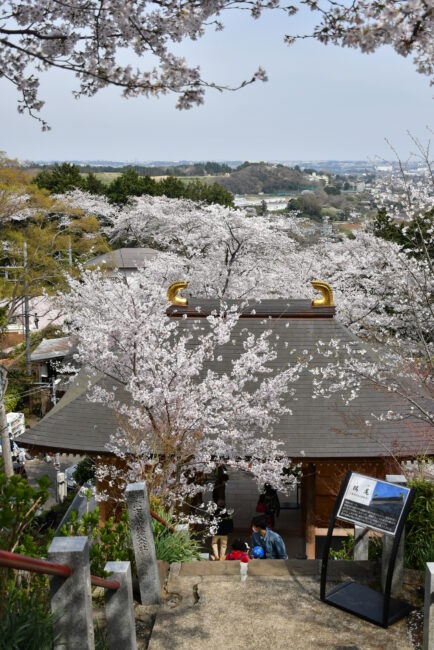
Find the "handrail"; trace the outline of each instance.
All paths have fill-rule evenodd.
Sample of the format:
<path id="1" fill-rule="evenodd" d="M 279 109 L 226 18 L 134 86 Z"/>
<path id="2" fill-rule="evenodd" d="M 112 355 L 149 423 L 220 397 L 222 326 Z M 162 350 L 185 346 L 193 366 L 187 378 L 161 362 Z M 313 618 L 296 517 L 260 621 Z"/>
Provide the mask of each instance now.
<path id="1" fill-rule="evenodd" d="M 168 529 L 173 533 L 175 532 L 175 528 L 169 524 L 159 515 L 153 510 L 150 507 L 150 513 L 152 517 L 161 523 Z"/>
<path id="2" fill-rule="evenodd" d="M 0 550 L 0 566 L 8 568 L 25 570 L 37 573 L 64 577 L 68 577 L 72 575 L 73 571 L 69 566 L 61 564 L 38 559 L 13 553 L 6 551 Z M 97 586 L 113 590 L 118 590 L 121 584 L 117 581 L 103 578 L 91 575 L 91 584 Z"/>

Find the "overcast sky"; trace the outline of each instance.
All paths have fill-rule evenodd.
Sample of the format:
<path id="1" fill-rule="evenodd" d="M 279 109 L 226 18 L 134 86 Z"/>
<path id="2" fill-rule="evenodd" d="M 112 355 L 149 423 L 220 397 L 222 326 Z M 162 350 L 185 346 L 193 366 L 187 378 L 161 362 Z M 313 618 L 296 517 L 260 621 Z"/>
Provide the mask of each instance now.
<path id="1" fill-rule="evenodd" d="M 123 161 L 146 160 L 282 160 L 365 159 L 377 156 L 392 157 L 384 139 L 388 138 L 405 157 L 409 151 L 406 129 L 427 140 L 425 125 L 434 126 L 434 101 L 428 78 L 417 73 L 412 63 L 386 48 L 368 56 L 352 50 L 323 45 L 306 40 L 288 48 L 281 39 L 285 33 L 305 31 L 309 18 L 288 19 L 277 13 L 269 13 L 258 21 L 253 21 L 244 14 L 229 12 L 225 17 L 226 29 L 220 33 L 210 32 L 197 43 L 185 43 L 177 48 L 193 64 L 201 64 L 203 75 L 207 80 L 234 84 L 248 77 L 261 65 L 269 75 L 269 83 L 257 83 L 236 93 L 208 92 L 204 106 L 181 112 L 175 109 L 176 98 L 123 100 L 116 89 L 106 89 L 93 98 L 74 100 L 70 91 L 75 87 L 75 79 L 57 71 L 44 74 L 41 86 L 41 97 L 47 101 L 42 113 L 53 129 L 48 133 L 42 133 L 37 122 L 16 112 L 16 91 L 0 78 L 0 149 L 22 160 L 41 160 L 98 159 Z"/>

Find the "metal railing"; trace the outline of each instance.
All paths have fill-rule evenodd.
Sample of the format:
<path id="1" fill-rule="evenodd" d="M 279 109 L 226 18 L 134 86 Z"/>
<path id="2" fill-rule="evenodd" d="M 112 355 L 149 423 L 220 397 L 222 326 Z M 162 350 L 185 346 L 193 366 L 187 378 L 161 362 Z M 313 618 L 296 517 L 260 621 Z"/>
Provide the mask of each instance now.
<path id="1" fill-rule="evenodd" d="M 0 566 L 7 568 L 54 576 L 60 576 L 66 578 L 72 575 L 73 569 L 66 565 L 47 561 L 0 550 Z M 117 581 L 90 575 L 92 585 L 112 590 L 118 590 L 121 584 Z"/>

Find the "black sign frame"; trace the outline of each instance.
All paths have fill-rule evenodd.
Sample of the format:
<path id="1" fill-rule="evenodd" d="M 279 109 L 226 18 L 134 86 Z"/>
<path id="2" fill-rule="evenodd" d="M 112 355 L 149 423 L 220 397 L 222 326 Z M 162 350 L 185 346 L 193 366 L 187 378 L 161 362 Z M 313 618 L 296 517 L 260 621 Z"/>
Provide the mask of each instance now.
<path id="1" fill-rule="evenodd" d="M 321 601 L 355 615 L 376 625 L 386 628 L 393 623 L 407 615 L 413 607 L 408 603 L 391 597 L 391 591 L 393 574 L 400 541 L 407 517 L 415 496 L 415 490 L 411 487 L 402 511 L 394 537 L 384 590 L 384 594 L 351 580 L 345 582 L 339 585 L 326 594 L 327 574 L 329 555 L 335 523 L 349 482 L 353 472 L 349 470 L 342 484 L 334 506 L 323 551 L 321 574 L 320 597 Z"/>

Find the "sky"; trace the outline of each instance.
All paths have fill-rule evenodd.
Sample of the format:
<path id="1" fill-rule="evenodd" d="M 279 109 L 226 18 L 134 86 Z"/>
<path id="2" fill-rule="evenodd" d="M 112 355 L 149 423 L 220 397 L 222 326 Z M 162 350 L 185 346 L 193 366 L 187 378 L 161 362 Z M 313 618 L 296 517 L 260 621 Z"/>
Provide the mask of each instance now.
<path id="1" fill-rule="evenodd" d="M 176 53 L 182 53 L 191 64 L 201 64 L 202 74 L 207 80 L 234 85 L 252 75 L 260 65 L 266 69 L 270 80 L 266 83 L 257 83 L 234 93 L 208 92 L 203 106 L 186 111 L 175 110 L 176 96 L 171 95 L 158 99 L 124 100 L 116 89 L 105 89 L 92 98 L 74 99 L 72 95 L 76 80 L 62 72 L 52 71 L 42 74 L 41 96 L 46 102 L 42 112 L 53 130 L 44 134 L 35 120 L 16 111 L 16 92 L 4 79 L 0 79 L 0 149 L 21 160 L 110 160 L 114 161 L 187 160 L 352 160 L 394 157 L 384 139 L 388 138 L 404 159 L 412 149 L 406 134 L 407 129 L 425 141 L 429 138 L 425 126 L 434 127 L 434 100 L 428 77 L 418 74 L 410 59 L 404 59 L 387 46 L 371 55 L 305 40 L 288 47 L 283 42 L 283 34 L 306 32 L 311 17 L 303 15 L 290 19 L 277 12 L 269 12 L 256 22 L 244 13 L 228 12 L 225 16 L 225 30 L 221 32 L 210 31 L 196 43 L 186 42 L 177 46 Z"/>

